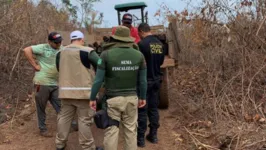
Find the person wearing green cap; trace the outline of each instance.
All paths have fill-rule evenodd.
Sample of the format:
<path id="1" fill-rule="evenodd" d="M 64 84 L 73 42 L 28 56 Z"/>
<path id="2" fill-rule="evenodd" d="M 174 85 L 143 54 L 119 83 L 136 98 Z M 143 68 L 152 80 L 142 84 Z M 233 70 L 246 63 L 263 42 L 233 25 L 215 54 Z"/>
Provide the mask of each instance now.
<path id="1" fill-rule="evenodd" d="M 107 113 L 109 117 L 113 120 L 118 121 L 123 128 L 124 134 L 123 132 L 125 142 L 124 147 L 125 150 L 137 150 L 137 124 L 138 108 L 143 108 L 146 104 L 146 96 L 147 84 L 146 73 L 147 75 L 145 58 L 141 52 L 129 46 L 128 47 L 128 43 L 134 43 L 134 38 L 130 37 L 130 31 L 127 27 L 119 26 L 116 30 L 115 34 L 111 36 L 112 40 L 120 44 L 117 44 L 121 46 L 111 48 L 106 51 L 103 51 L 98 62 L 96 76 L 92 88 L 90 98 L 90 107 L 95 110 L 97 106 L 96 101 L 96 96 L 104 80 L 105 84 L 107 101 Z M 116 125 L 109 125 L 104 131 L 104 150 L 112 150 L 117 149 L 118 141 L 119 127 Z M 138 97 L 136 91 L 137 83 L 139 86 L 140 95 Z"/>

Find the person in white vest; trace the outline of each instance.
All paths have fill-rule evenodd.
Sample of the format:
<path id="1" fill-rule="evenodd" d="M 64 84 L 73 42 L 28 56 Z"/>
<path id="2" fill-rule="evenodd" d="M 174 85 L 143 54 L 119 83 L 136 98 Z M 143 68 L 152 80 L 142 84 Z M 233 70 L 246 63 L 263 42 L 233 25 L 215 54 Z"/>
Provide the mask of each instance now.
<path id="1" fill-rule="evenodd" d="M 58 119 L 56 139 L 56 146 L 57 150 L 63 150 L 66 148 L 66 144 L 71 126 L 71 122 L 77 112 L 78 118 L 79 140 L 81 147 L 85 150 L 92 150 L 97 149 L 94 143 L 94 139 L 92 135 L 90 127 L 93 122 L 93 116 L 95 112 L 90 108 L 90 102 L 89 98 L 91 91 L 91 87 L 94 79 L 95 73 L 94 69 L 97 65 L 97 62 L 99 58 L 97 54 L 93 48 L 83 46 L 84 44 L 84 34 L 78 30 L 74 31 L 70 34 L 71 44 L 65 47 L 60 51 L 58 53 L 56 57 L 56 65 L 59 72 L 59 97 L 61 100 L 61 110 L 59 114 Z"/>

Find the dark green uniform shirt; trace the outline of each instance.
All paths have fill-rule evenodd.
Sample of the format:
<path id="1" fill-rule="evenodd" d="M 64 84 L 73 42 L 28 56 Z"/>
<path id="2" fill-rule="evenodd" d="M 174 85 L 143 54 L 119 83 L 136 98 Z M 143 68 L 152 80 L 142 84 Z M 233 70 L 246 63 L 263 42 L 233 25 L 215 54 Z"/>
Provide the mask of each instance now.
<path id="1" fill-rule="evenodd" d="M 140 97 L 142 99 L 146 99 L 146 86 L 147 82 L 146 77 L 146 64 L 144 56 L 141 52 L 129 47 L 117 47 L 106 51 L 103 51 L 98 62 L 96 77 L 94 84 L 92 88 L 91 96 L 90 100 L 95 100 L 96 95 L 100 86 L 96 84 L 103 82 L 103 79 L 99 79 L 99 76 L 104 76 L 105 87 L 106 89 L 106 94 L 108 97 L 123 96 L 137 95 L 136 90 L 137 82 L 139 82 L 141 92 Z M 137 81 L 138 76 L 139 76 L 139 80 Z"/>

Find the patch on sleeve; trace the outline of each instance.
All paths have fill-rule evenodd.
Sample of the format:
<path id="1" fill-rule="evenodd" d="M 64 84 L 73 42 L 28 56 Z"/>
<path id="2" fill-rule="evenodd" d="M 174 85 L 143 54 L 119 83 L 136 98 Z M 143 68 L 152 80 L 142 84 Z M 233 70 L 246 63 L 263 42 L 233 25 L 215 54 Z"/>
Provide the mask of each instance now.
<path id="1" fill-rule="evenodd" d="M 97 63 L 99 65 L 103 64 L 102 63 L 102 59 L 99 59 Z"/>

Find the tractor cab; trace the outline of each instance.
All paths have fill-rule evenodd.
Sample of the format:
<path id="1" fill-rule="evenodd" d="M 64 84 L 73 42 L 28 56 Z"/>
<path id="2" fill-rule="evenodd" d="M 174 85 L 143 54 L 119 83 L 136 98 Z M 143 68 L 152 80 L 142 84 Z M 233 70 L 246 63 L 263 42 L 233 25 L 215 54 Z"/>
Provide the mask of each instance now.
<path id="1" fill-rule="evenodd" d="M 138 21 L 140 20 L 142 24 L 143 22 L 148 23 L 148 14 L 147 10 L 144 16 L 144 11 L 145 7 L 147 7 L 146 3 L 144 2 L 133 2 L 131 3 L 127 3 L 114 5 L 116 6 L 114 7 L 117 12 L 118 16 L 118 24 L 121 25 L 121 12 L 128 12 L 130 10 L 137 10 L 139 9 L 141 13 L 141 18 L 139 18 L 135 15 L 133 15 L 133 22 Z"/>

